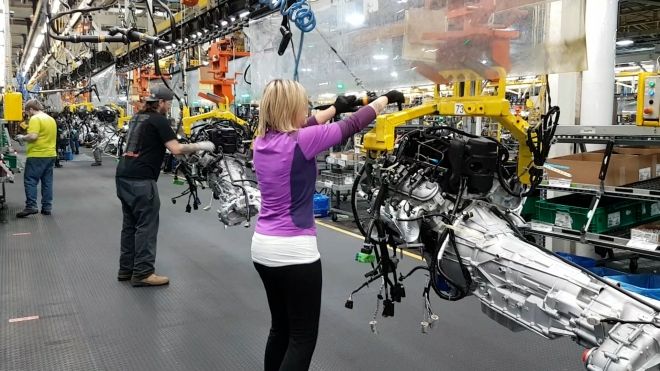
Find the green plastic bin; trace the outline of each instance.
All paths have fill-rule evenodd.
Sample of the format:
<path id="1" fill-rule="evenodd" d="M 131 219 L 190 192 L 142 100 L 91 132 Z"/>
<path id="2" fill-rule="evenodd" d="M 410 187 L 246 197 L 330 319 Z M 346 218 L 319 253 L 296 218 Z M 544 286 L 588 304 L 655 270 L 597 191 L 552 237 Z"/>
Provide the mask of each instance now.
<path id="1" fill-rule="evenodd" d="M 537 208 L 536 204 L 541 198 L 537 196 L 531 196 L 526 199 L 521 212 L 521 216 L 528 221 L 537 218 Z"/>
<path id="2" fill-rule="evenodd" d="M 640 217 L 639 215 L 640 223 L 638 224 L 643 224 L 648 222 L 655 221 L 660 219 L 660 201 L 646 201 L 641 203 L 640 210 Z"/>
<path id="3" fill-rule="evenodd" d="M 579 231 L 587 223 L 589 208 L 593 196 L 584 194 L 573 194 L 545 200 L 538 200 L 537 205 L 537 219 L 554 225 Z M 601 233 L 624 228 L 640 223 L 640 217 L 643 201 L 603 197 L 600 201 L 591 222 L 588 232 Z"/>
<path id="4" fill-rule="evenodd" d="M 10 154 L 5 154 L 4 157 L 4 161 L 7 166 L 11 169 L 16 169 L 18 166 L 18 159 L 16 155 Z"/>

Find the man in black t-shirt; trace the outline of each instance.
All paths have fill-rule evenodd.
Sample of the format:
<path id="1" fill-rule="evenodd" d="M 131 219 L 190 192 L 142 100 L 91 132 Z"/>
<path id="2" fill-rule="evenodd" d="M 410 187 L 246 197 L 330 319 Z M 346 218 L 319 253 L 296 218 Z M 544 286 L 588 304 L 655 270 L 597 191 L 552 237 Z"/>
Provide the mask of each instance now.
<path id="1" fill-rule="evenodd" d="M 163 85 L 152 89 L 151 94 L 146 100 L 144 109 L 132 118 L 126 140 L 126 149 L 117 166 L 116 177 L 117 195 L 122 204 L 123 224 L 121 235 L 121 248 L 118 277 L 119 282 L 131 280 L 133 286 L 156 286 L 168 284 L 169 280 L 167 277 L 156 275 L 154 267 L 159 219 L 160 200 L 158 195 L 157 182 L 166 149 L 175 155 L 185 154 L 200 151 L 214 151 L 215 147 L 212 142 L 202 142 L 190 144 L 180 144 L 165 115 L 170 110 L 173 97 L 172 91 Z"/>

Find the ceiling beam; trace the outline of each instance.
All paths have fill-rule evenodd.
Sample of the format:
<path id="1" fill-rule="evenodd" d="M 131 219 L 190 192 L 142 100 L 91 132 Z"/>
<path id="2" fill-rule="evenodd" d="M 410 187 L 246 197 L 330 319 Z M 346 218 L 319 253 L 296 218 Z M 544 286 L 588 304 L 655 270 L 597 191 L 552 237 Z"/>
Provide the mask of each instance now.
<path id="1" fill-rule="evenodd" d="M 632 38 L 636 37 L 647 36 L 660 35 L 660 29 L 656 27 L 654 27 L 649 29 L 637 31 L 627 31 L 617 32 L 617 37 L 620 38 Z"/>
<path id="2" fill-rule="evenodd" d="M 616 64 L 630 63 L 634 63 L 642 61 L 655 61 L 660 55 L 660 53 L 656 53 L 652 51 L 646 51 L 642 52 L 639 52 L 616 55 Z"/>
<path id="3" fill-rule="evenodd" d="M 646 5 L 657 7 L 658 6 L 658 2 L 655 0 L 626 0 L 629 2 Z"/>

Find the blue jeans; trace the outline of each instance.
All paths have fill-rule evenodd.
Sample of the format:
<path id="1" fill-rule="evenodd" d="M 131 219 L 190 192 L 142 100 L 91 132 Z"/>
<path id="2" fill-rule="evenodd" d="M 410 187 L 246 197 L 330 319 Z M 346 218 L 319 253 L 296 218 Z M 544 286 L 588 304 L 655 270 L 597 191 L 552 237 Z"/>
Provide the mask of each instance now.
<path id="1" fill-rule="evenodd" d="M 79 149 L 80 145 L 78 136 L 77 132 L 74 132 L 70 138 L 69 143 L 71 150 L 74 153 L 79 153 Z"/>
<path id="2" fill-rule="evenodd" d="M 24 183 L 26 198 L 26 209 L 37 210 L 37 186 L 41 180 L 42 206 L 42 211 L 52 211 L 53 187 L 53 169 L 55 162 L 55 158 L 33 158 L 27 158 L 25 165 Z"/>

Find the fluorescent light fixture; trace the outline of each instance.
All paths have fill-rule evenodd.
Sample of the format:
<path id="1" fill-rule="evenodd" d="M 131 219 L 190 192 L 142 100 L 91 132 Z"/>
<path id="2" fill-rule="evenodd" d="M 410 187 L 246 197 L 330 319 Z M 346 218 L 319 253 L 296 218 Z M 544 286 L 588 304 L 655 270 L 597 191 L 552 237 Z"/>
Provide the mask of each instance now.
<path id="1" fill-rule="evenodd" d="M 199 37 L 201 37 L 203 35 L 201 31 L 200 33 L 198 30 L 197 35 Z"/>
<path id="2" fill-rule="evenodd" d="M 480 62 L 485 65 L 486 64 L 488 63 L 488 60 L 486 59 L 484 59 Z"/>
<path id="3" fill-rule="evenodd" d="M 378 67 L 372 67 L 372 71 L 378 71 Z"/>
<path id="4" fill-rule="evenodd" d="M 398 77 L 398 73 L 395 71 L 394 71 L 390 73 L 390 76 L 395 78 Z"/>
<path id="5" fill-rule="evenodd" d="M 317 84 L 320 86 L 328 85 L 330 83 L 326 82 L 322 82 L 322 83 Z"/>
<path id="6" fill-rule="evenodd" d="M 629 39 L 626 39 L 622 40 L 616 41 L 616 45 L 619 46 L 626 47 L 624 46 L 629 46 L 635 43 L 634 42 L 634 41 Z"/>
<path id="7" fill-rule="evenodd" d="M 377 54 L 372 56 L 372 58 L 375 60 L 386 60 L 390 57 L 388 55 L 382 54 Z"/>
<path id="8" fill-rule="evenodd" d="M 438 51 L 438 49 L 429 49 L 425 50 L 423 49 L 424 52 L 429 53 L 433 53 Z"/>
<path id="9" fill-rule="evenodd" d="M 247 17 L 250 13 L 250 12 L 246 10 L 246 11 L 241 12 L 239 15 L 240 19 L 241 18 Z"/>
<path id="10" fill-rule="evenodd" d="M 232 16 L 231 18 L 230 16 L 230 21 L 233 22 L 237 19 L 236 18 Z"/>
<path id="11" fill-rule="evenodd" d="M 222 20 L 221 23 L 222 26 L 227 26 L 228 24 L 229 23 L 225 20 Z"/>
<path id="12" fill-rule="evenodd" d="M 351 13 L 346 17 L 346 21 L 350 24 L 354 26 L 358 26 L 362 25 L 365 21 L 365 17 L 363 14 L 357 13 Z"/>

